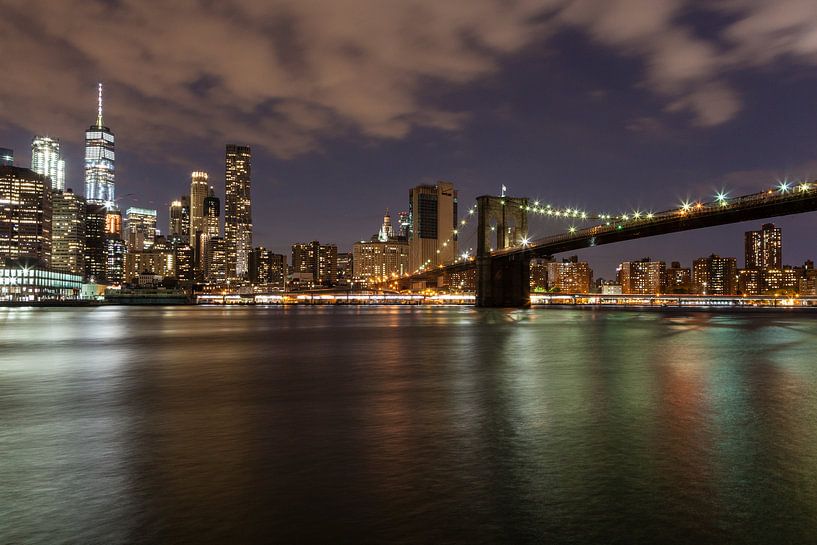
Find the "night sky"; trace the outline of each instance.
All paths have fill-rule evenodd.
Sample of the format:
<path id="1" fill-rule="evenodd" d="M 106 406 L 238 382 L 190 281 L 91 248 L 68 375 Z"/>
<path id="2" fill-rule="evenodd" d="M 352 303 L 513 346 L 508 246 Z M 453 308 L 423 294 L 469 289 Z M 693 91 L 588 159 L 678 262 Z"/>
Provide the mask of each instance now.
<path id="1" fill-rule="evenodd" d="M 469 0 L 300 0 L 290 1 L 0 0 L 0 147 L 14 148 L 17 165 L 30 166 L 30 141 L 38 133 L 61 138 L 67 165 L 67 186 L 83 194 L 83 131 L 94 122 L 97 80 L 105 84 L 105 122 L 117 135 L 117 192 L 122 210 L 133 205 L 159 208 L 161 230 L 167 230 L 167 204 L 189 189 L 190 170 L 206 169 L 220 197 L 224 195 L 224 145 L 228 142 L 252 145 L 254 242 L 287 254 L 292 242 L 316 239 L 348 249 L 354 241 L 376 234 L 384 210 L 406 210 L 410 186 L 442 179 L 455 182 L 464 211 L 478 194 L 496 194 L 503 183 L 512 194 L 592 211 L 664 210 L 688 197 L 708 199 L 723 188 L 733 195 L 755 192 L 784 178 L 817 178 L 817 17 L 813 0 L 691 2 L 680 0 L 513 1 Z M 599 276 L 610 278 L 618 261 L 648 256 L 685 263 L 713 252 L 742 259 L 742 233 L 760 221 L 597 248 L 583 252 Z M 795 265 L 817 254 L 815 213 L 774 220 L 783 227 L 785 263 Z M 565 222 L 534 220 L 533 236 L 568 229 Z"/>

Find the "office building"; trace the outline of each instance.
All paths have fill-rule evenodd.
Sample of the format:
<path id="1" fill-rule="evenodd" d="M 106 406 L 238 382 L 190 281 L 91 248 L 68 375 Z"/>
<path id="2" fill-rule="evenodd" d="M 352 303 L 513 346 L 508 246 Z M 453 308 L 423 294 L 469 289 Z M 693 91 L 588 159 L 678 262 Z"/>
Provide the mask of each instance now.
<path id="1" fill-rule="evenodd" d="M 14 160 L 14 153 L 12 149 L 4 148 L 0 147 L 0 166 L 13 166 Z"/>
<path id="2" fill-rule="evenodd" d="M 549 291 L 564 293 L 589 293 L 590 291 L 593 279 L 593 272 L 590 268 L 588 262 L 579 262 L 577 256 L 574 256 L 569 259 L 558 262 L 547 262 L 547 285 Z"/>
<path id="3" fill-rule="evenodd" d="M 154 242 L 157 232 L 157 210 L 143 208 L 131 207 L 126 210 L 126 228 L 128 249 L 135 251 L 150 249 Z"/>
<path id="4" fill-rule="evenodd" d="M 693 293 L 704 295 L 735 295 L 738 291 L 738 278 L 736 258 L 723 258 L 714 254 L 708 257 L 704 257 L 694 260 L 692 270 Z"/>
<path id="5" fill-rule="evenodd" d="M 292 245 L 292 273 L 307 274 L 311 275 L 313 286 L 334 286 L 337 281 L 337 246 L 333 244 L 322 245 L 316 240 L 309 243 L 298 243 Z"/>
<path id="6" fill-rule="evenodd" d="M 167 277 L 172 278 L 176 278 L 176 250 L 168 243 L 164 237 L 160 236 L 155 238 L 155 243 L 149 248 L 142 250 L 128 251 L 126 255 L 125 273 L 126 281 L 130 283 L 137 283 L 140 275 L 144 273 L 148 273 L 152 275 L 157 275 L 163 278 Z"/>
<path id="7" fill-rule="evenodd" d="M 409 266 L 412 272 L 418 270 L 454 261 L 457 256 L 457 193 L 451 183 L 441 181 L 434 185 L 420 185 L 411 189 L 409 193 L 409 231 L 408 235 L 409 247 Z"/>
<path id="8" fill-rule="evenodd" d="M 178 284 L 185 289 L 191 287 L 195 280 L 194 257 L 194 252 L 192 247 L 186 243 L 174 245 L 173 249 L 175 253 L 176 277 Z"/>
<path id="9" fill-rule="evenodd" d="M 372 236 L 369 241 L 362 241 L 354 243 L 351 259 L 352 269 L 349 284 L 352 280 L 356 283 L 364 284 L 370 281 L 379 281 L 386 277 L 400 276 L 409 272 L 409 245 L 405 236 L 395 236 L 390 215 L 386 212 L 378 234 Z M 339 255 L 339 271 L 341 268 Z"/>
<path id="10" fill-rule="evenodd" d="M 251 282 L 266 289 L 279 290 L 284 290 L 287 276 L 287 259 L 285 255 L 273 253 L 272 251 L 263 247 L 256 247 L 253 251 L 250 257 L 250 274 Z"/>
<path id="11" fill-rule="evenodd" d="M 85 245 L 85 225 L 86 203 L 84 198 L 73 193 L 70 188 L 63 191 L 56 191 L 52 193 L 52 254 L 51 267 L 55 270 L 81 275 L 85 273 L 84 255 Z"/>
<path id="12" fill-rule="evenodd" d="M 119 285 L 125 282 L 125 271 L 127 250 L 125 242 L 117 235 L 111 234 L 105 236 L 105 251 L 106 255 L 105 276 L 107 283 Z"/>
<path id="13" fill-rule="evenodd" d="M 10 166 L 0 166 L 0 258 L 32 258 L 38 260 L 46 268 L 50 266 L 52 247 L 52 193 L 47 178 L 29 169 Z"/>
<path id="14" fill-rule="evenodd" d="M 227 280 L 227 246 L 224 237 L 215 237 L 209 241 L 209 257 L 205 274 L 205 279 L 209 284 L 220 285 L 224 285 Z"/>
<path id="15" fill-rule="evenodd" d="M 662 261 L 653 261 L 648 258 L 645 258 L 639 261 L 625 262 L 620 265 L 618 269 L 618 283 L 621 287 L 623 294 L 660 294 L 665 292 L 666 264 Z"/>
<path id="16" fill-rule="evenodd" d="M 224 236 L 227 252 L 227 278 L 242 279 L 248 274 L 249 256 L 252 250 L 251 178 L 251 152 L 248 146 L 227 145 L 225 163 L 225 219 Z"/>
<path id="17" fill-rule="evenodd" d="M 114 135 L 110 129 L 104 125 L 102 113 L 102 86 L 100 82 L 98 89 L 97 120 L 95 124 L 89 127 L 85 134 L 85 183 L 86 199 L 89 204 L 105 204 L 110 208 L 115 208 L 115 164 Z"/>
<path id="18" fill-rule="evenodd" d="M 31 170 L 50 179 L 51 189 L 61 191 L 65 189 L 65 162 L 61 159 L 60 150 L 60 143 L 58 139 L 45 136 L 38 136 L 33 139 L 31 147 L 32 153 Z"/>
<path id="19" fill-rule="evenodd" d="M 106 222 L 108 209 L 105 204 L 95 203 L 86 203 L 85 226 L 85 243 L 84 254 L 85 276 L 90 282 L 105 283 L 106 279 L 107 251 L 106 244 Z"/>

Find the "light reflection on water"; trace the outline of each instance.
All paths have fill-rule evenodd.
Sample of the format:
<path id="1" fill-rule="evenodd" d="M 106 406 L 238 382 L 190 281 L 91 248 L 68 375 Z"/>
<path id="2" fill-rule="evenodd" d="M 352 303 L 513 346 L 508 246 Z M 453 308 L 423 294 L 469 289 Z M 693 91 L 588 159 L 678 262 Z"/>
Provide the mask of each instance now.
<path id="1" fill-rule="evenodd" d="M 0 309 L 0 542 L 51 543 L 224 542 L 605 542 L 810 542 L 817 533 L 817 322 L 812 314 L 725 314 L 555 310 L 501 311 L 451 307 L 153 308 L 104 307 L 84 309 Z"/>

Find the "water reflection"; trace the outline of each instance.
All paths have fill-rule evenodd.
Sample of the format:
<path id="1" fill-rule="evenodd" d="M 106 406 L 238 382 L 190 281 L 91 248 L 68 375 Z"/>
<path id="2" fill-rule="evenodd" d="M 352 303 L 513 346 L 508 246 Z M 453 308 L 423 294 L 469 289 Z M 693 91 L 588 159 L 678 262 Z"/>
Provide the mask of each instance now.
<path id="1" fill-rule="evenodd" d="M 817 371 L 812 361 L 817 324 L 810 315 L 623 312 L 574 310 L 488 311 L 453 308 L 119 308 L 86 309 L 1 309 L 0 323 L 0 542 L 299 542 L 322 541 L 387 542 L 708 542 L 734 540 L 750 543 L 805 542 L 817 531 Z"/>

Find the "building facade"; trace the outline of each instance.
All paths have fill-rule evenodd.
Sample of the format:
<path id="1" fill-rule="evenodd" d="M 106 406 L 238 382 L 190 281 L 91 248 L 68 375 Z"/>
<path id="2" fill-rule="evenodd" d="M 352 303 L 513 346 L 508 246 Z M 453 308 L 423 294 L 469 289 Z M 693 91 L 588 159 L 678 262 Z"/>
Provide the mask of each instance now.
<path id="1" fill-rule="evenodd" d="M 618 283 L 621 287 L 623 294 L 658 294 L 665 293 L 666 289 L 665 279 L 666 265 L 664 261 L 653 261 L 648 258 L 645 258 L 639 261 L 625 262 L 620 265 L 618 271 Z"/>
<path id="2" fill-rule="evenodd" d="M 316 240 L 309 243 L 297 243 L 292 245 L 292 273 L 311 274 L 313 286 L 331 287 L 337 283 L 337 246 L 333 244 L 322 245 Z"/>
<path id="3" fill-rule="evenodd" d="M 687 294 L 692 292 L 692 273 L 690 268 L 682 267 L 679 262 L 672 262 L 670 267 L 666 268 L 666 293 L 673 294 Z"/>
<path id="4" fill-rule="evenodd" d="M 248 275 L 249 263 L 249 256 L 252 251 L 251 177 L 251 149 L 247 146 L 231 145 L 226 145 L 225 170 L 225 219 L 224 236 L 227 252 L 227 276 L 232 279 L 243 279 Z"/>
<path id="5" fill-rule="evenodd" d="M 85 245 L 84 252 L 85 278 L 93 282 L 105 283 L 106 279 L 107 251 L 106 246 L 106 222 L 108 209 L 105 204 L 97 203 L 86 203 L 85 226 Z"/>
<path id="6" fill-rule="evenodd" d="M 409 267 L 412 272 L 445 263 L 454 261 L 457 255 L 457 194 L 452 183 L 440 181 L 435 185 L 418 185 L 409 191 Z"/>
<path id="7" fill-rule="evenodd" d="M 563 293 L 590 293 L 593 280 L 593 272 L 590 268 L 588 262 L 580 262 L 575 256 L 568 260 L 564 260 L 560 263 L 556 262 L 549 262 L 547 265 L 547 286 L 550 291 L 557 291 Z"/>
<path id="8" fill-rule="evenodd" d="M 52 193 L 48 179 L 29 169 L 11 166 L 0 166 L 0 258 L 32 258 L 40 261 L 45 268 L 50 266 L 52 251 Z"/>
<path id="9" fill-rule="evenodd" d="M 60 143 L 58 139 L 45 136 L 38 136 L 33 139 L 31 148 L 32 152 L 31 170 L 50 179 L 51 189 L 59 191 L 65 190 L 65 162 L 61 159 L 60 150 Z"/>
<path id="10" fill-rule="evenodd" d="M 98 100 L 97 119 L 95 124 L 89 127 L 85 134 L 85 192 L 87 202 L 91 204 L 107 204 L 109 208 L 115 207 L 115 166 L 114 135 L 110 129 L 104 125 L 102 114 L 102 84 L 98 86 Z"/>
<path id="11" fill-rule="evenodd" d="M 157 210 L 143 208 L 131 207 L 126 210 L 126 228 L 128 249 L 134 251 L 150 249 L 154 242 L 157 232 Z"/>
<path id="12" fill-rule="evenodd" d="M 281 254 L 277 254 L 266 248 L 262 247 L 255 247 L 251 255 L 250 262 L 250 278 L 252 283 L 264 289 L 281 290 L 285 290 L 287 275 L 287 259 L 285 255 Z"/>
<path id="13" fill-rule="evenodd" d="M 204 200 L 208 197 L 209 190 L 208 173 L 201 171 L 195 171 L 191 173 L 190 196 L 189 206 L 190 208 L 190 244 L 194 249 L 198 247 L 200 237 L 200 233 L 204 233 Z"/>
<path id="14" fill-rule="evenodd" d="M 85 247 L 85 228 L 86 200 L 68 189 L 64 191 L 54 191 L 52 195 L 52 258 L 51 267 L 55 270 L 81 275 L 85 273 L 84 255 Z"/>
<path id="15" fill-rule="evenodd" d="M 378 281 L 387 277 L 400 276 L 409 272 L 409 243 L 405 236 L 395 236 L 390 216 L 387 212 L 384 216 L 383 222 L 377 235 L 373 235 L 368 242 L 364 241 L 356 242 L 353 246 L 351 279 L 353 283 L 362 285 L 372 281 Z"/>
<path id="16" fill-rule="evenodd" d="M 702 295 L 735 295 L 738 291 L 738 281 L 737 264 L 735 258 L 724 258 L 713 254 L 708 257 L 704 257 L 697 259 L 693 262 L 692 275 L 693 292 Z"/>
<path id="17" fill-rule="evenodd" d="M 749 231 L 745 233 L 745 268 L 750 269 L 782 269 L 783 264 L 782 255 L 782 230 L 773 224 L 763 224 L 759 231 Z"/>

